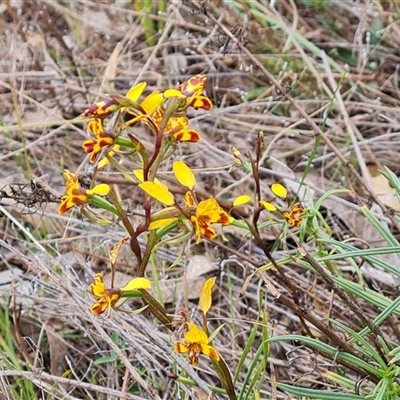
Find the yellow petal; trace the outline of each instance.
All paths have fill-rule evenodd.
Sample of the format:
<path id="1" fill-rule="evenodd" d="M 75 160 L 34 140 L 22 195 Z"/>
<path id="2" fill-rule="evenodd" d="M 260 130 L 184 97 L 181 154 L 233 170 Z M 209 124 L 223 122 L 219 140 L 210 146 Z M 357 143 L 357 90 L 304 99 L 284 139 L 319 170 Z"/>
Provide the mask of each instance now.
<path id="1" fill-rule="evenodd" d="M 102 120 L 96 119 L 90 121 L 87 126 L 87 130 L 91 132 L 98 138 L 103 131 L 104 131 L 103 124 Z"/>
<path id="2" fill-rule="evenodd" d="M 172 206 L 175 202 L 174 197 L 170 191 L 165 187 L 164 186 L 157 183 L 153 182 L 146 181 L 139 184 L 138 186 L 148 194 L 152 197 L 164 204 L 168 206 Z"/>
<path id="3" fill-rule="evenodd" d="M 164 92 L 164 96 L 165 98 L 174 97 L 186 98 L 186 97 L 183 93 L 178 90 L 174 89 L 169 89 L 165 91 Z"/>
<path id="4" fill-rule="evenodd" d="M 188 207 L 194 207 L 197 203 L 194 197 L 193 196 L 192 192 L 188 191 L 184 196 L 183 199 L 185 203 Z"/>
<path id="5" fill-rule="evenodd" d="M 237 197 L 233 202 L 233 206 L 237 206 L 248 203 L 250 200 L 251 202 L 251 197 L 248 195 L 244 195 Z"/>
<path id="6" fill-rule="evenodd" d="M 137 277 L 128 282 L 124 287 L 120 289 L 121 291 L 122 292 L 127 291 L 131 291 L 139 289 L 147 289 L 151 288 L 151 281 L 146 278 L 141 277 Z"/>
<path id="7" fill-rule="evenodd" d="M 208 199 L 204 200 L 199 203 L 196 212 L 196 217 L 208 223 L 215 223 L 230 224 L 235 220 L 227 214 L 219 205 L 216 199 L 211 197 Z"/>
<path id="8" fill-rule="evenodd" d="M 176 342 L 174 346 L 174 351 L 179 354 L 188 352 L 189 350 L 187 346 L 184 343 L 180 342 Z"/>
<path id="9" fill-rule="evenodd" d="M 107 158 L 103 158 L 102 161 L 101 159 L 97 165 L 97 168 L 100 169 L 106 166 L 107 164 L 108 166 L 109 160 Z M 111 157 L 112 156 L 114 152 L 110 152 Z"/>
<path id="10" fill-rule="evenodd" d="M 104 101 L 102 101 L 92 105 L 81 114 L 81 117 L 90 117 L 101 118 L 101 119 L 105 118 L 120 108 L 120 107 L 116 99 L 109 98 Z M 121 96 L 115 95 L 114 98 L 123 97 Z"/>
<path id="11" fill-rule="evenodd" d="M 208 312 L 211 306 L 212 302 L 212 290 L 214 285 L 216 281 L 216 277 L 212 277 L 214 278 L 210 278 L 204 283 L 200 296 L 199 303 L 199 307 L 202 311 L 205 316 Z"/>
<path id="12" fill-rule="evenodd" d="M 169 218 L 165 219 L 162 219 L 151 222 L 150 223 L 148 229 L 152 230 L 167 226 L 176 221 L 178 219 L 176 218 Z"/>
<path id="13" fill-rule="evenodd" d="M 196 180 L 194 175 L 193 173 L 187 165 L 182 161 L 175 161 L 173 164 L 173 170 L 176 178 L 179 182 L 180 184 L 189 188 L 189 189 L 193 189 L 194 185 L 196 184 Z"/>
<path id="14" fill-rule="evenodd" d="M 128 92 L 125 97 L 126 97 L 134 101 L 137 101 L 143 92 L 147 84 L 146 82 L 142 82 L 132 87 L 131 88 Z"/>
<path id="15" fill-rule="evenodd" d="M 213 347 L 209 345 L 202 344 L 201 347 L 202 353 L 213 359 L 217 361 L 220 359 L 219 355 L 216 349 Z"/>
<path id="16" fill-rule="evenodd" d="M 197 245 L 199 243 L 201 239 L 201 235 L 202 235 L 208 239 L 211 240 L 215 239 L 217 237 L 217 233 L 215 229 L 211 226 L 206 223 L 199 224 L 199 221 L 193 216 L 192 215 L 191 220 L 192 224 L 194 228 L 196 243 Z"/>
<path id="17" fill-rule="evenodd" d="M 197 110 L 198 109 L 211 110 L 213 107 L 213 105 L 211 101 L 208 97 L 204 96 L 195 96 L 192 101 L 191 100 L 190 106 Z"/>
<path id="18" fill-rule="evenodd" d="M 208 344 L 208 339 L 207 335 L 203 330 L 193 323 L 187 323 L 189 329 L 186 333 L 184 337 L 186 342 L 189 343 Z"/>
<path id="19" fill-rule="evenodd" d="M 104 196 L 108 194 L 110 190 L 110 189 L 109 185 L 105 184 L 101 184 L 97 185 L 91 189 L 86 191 L 87 194 L 92 195 L 96 194 L 97 195 Z"/>
<path id="20" fill-rule="evenodd" d="M 141 182 L 145 181 L 144 180 L 144 174 L 143 170 L 133 170 L 133 172 L 136 178 Z M 168 191 L 168 187 L 157 178 L 154 178 L 154 183 L 157 183 L 155 184 L 165 187 Z"/>
<path id="21" fill-rule="evenodd" d="M 264 201 L 260 201 L 260 204 L 268 211 L 276 211 L 277 209 L 274 205 L 268 202 Z"/>
<path id="22" fill-rule="evenodd" d="M 204 75 L 199 75 L 201 74 L 190 77 L 186 82 L 185 82 L 179 86 L 180 91 L 188 97 L 192 96 L 196 94 L 199 95 L 203 92 L 206 83 L 207 77 Z"/>
<path id="23" fill-rule="evenodd" d="M 141 182 L 145 181 L 144 180 L 144 174 L 143 169 L 138 169 L 140 170 L 133 170 L 133 173 L 137 179 Z"/>
<path id="24" fill-rule="evenodd" d="M 147 96 L 140 104 L 140 105 L 144 110 L 146 114 L 150 114 L 152 113 L 160 106 L 164 99 L 162 93 L 158 92 L 154 92 Z"/>
<path id="25" fill-rule="evenodd" d="M 76 174 L 73 173 L 68 170 L 65 170 L 64 173 L 64 177 L 65 175 L 67 189 L 71 187 L 76 188 L 80 187 L 79 186 L 78 178 Z"/>
<path id="26" fill-rule="evenodd" d="M 282 198 L 286 198 L 287 196 L 287 192 L 286 188 L 282 185 L 278 183 L 276 183 L 271 186 L 271 191 L 277 196 Z"/>
<path id="27" fill-rule="evenodd" d="M 199 142 L 201 138 L 199 133 L 195 130 L 191 129 L 181 129 L 172 135 L 175 141 L 180 142 L 186 142 L 195 143 Z"/>
<path id="28" fill-rule="evenodd" d="M 101 298 L 103 299 L 100 299 L 96 302 L 90 307 L 90 312 L 96 315 L 99 315 L 103 313 L 107 308 L 109 304 L 109 303 L 106 298 Z"/>
<path id="29" fill-rule="evenodd" d="M 105 285 L 103 281 L 102 275 L 99 273 L 97 273 L 94 278 L 94 283 L 90 284 L 89 289 L 89 290 L 93 295 L 97 297 L 101 297 L 105 295 L 106 291 L 106 289 Z"/>

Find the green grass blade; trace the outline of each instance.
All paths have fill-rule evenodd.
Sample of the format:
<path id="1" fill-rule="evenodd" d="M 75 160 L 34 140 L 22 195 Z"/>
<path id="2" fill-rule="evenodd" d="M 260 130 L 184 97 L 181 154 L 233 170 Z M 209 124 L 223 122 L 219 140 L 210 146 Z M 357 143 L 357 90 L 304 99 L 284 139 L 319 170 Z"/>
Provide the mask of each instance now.
<path id="1" fill-rule="evenodd" d="M 304 343 L 315 349 L 338 359 L 340 359 L 352 364 L 381 379 L 383 375 L 382 371 L 380 371 L 373 366 L 359 358 L 351 354 L 342 351 L 338 351 L 338 349 L 327 344 L 321 342 L 315 339 L 298 335 L 283 335 L 285 336 L 274 337 L 269 339 L 270 343 L 274 342 L 285 341 L 297 341 L 301 343 Z"/>
<path id="2" fill-rule="evenodd" d="M 325 390 L 320 390 L 310 389 L 279 383 L 276 385 L 282 390 L 288 393 L 293 394 L 297 396 L 301 396 L 303 398 L 313 399 L 328 400 L 364 400 L 365 397 L 353 394 L 343 393 L 336 393 L 331 391 Z"/>

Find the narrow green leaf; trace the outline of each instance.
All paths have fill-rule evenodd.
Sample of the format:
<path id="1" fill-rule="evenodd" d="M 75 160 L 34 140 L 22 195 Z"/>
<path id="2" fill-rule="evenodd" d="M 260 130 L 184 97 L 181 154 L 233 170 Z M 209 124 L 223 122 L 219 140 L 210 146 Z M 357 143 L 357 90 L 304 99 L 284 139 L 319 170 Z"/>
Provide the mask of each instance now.
<path id="1" fill-rule="evenodd" d="M 372 365 L 353 355 L 345 352 L 344 351 L 340 351 L 336 348 L 312 338 L 300 336 L 301 335 L 282 335 L 284 336 L 273 337 L 268 340 L 271 344 L 272 342 L 287 341 L 297 341 L 301 343 L 304 343 L 318 350 L 338 359 L 345 361 L 354 365 L 379 378 L 383 378 L 383 372 L 379 370 Z"/>
<path id="2" fill-rule="evenodd" d="M 249 336 L 246 344 L 243 350 L 236 369 L 233 381 L 236 383 L 238 378 L 242 371 L 243 366 L 247 358 L 247 356 L 252 347 L 253 344 L 258 330 L 258 324 L 255 324 L 252 329 Z"/>
<path id="3" fill-rule="evenodd" d="M 305 398 L 313 399 L 326 400 L 364 400 L 365 397 L 353 394 L 345 393 L 336 393 L 331 391 L 325 390 L 321 390 L 309 389 L 290 385 L 279 383 L 277 383 L 278 388 L 288 393 L 293 394 L 297 396 L 301 396 Z"/>
<path id="4" fill-rule="evenodd" d="M 101 365 L 107 363 L 115 362 L 118 358 L 117 354 L 114 352 L 110 352 L 112 353 L 108 356 L 101 357 L 93 362 L 97 365 Z"/>

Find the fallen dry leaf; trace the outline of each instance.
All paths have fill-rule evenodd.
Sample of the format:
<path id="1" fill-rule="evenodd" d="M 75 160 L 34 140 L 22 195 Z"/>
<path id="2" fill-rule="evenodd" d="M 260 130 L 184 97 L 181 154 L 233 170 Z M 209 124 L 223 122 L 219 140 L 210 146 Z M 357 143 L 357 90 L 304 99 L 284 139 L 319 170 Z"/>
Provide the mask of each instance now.
<path id="1" fill-rule="evenodd" d="M 181 278 L 168 280 L 159 282 L 164 302 L 168 303 L 173 301 L 178 297 L 184 295 L 185 291 L 187 291 L 189 301 L 190 300 L 194 300 L 199 298 L 201 290 L 205 282 L 208 277 L 207 274 L 218 269 L 217 265 L 205 256 L 203 255 L 196 255 L 191 257 L 186 269 L 186 283 Z"/>
<path id="2" fill-rule="evenodd" d="M 389 207 L 397 211 L 400 211 L 400 204 L 397 197 L 395 189 L 391 187 L 389 183 L 383 175 L 376 175 L 378 176 L 371 177 L 370 180 L 373 191 L 384 204 L 384 205 Z"/>

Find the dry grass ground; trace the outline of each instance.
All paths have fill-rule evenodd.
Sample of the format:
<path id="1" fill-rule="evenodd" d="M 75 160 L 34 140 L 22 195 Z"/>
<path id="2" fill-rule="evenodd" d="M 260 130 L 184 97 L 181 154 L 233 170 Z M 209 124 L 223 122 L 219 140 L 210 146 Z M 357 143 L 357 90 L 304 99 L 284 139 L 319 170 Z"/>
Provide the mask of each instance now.
<path id="1" fill-rule="evenodd" d="M 364 398 L 398 399 L 397 384 L 394 371 L 382 398 L 374 392 L 381 378 L 351 356 L 377 370 L 397 363 L 391 360 L 400 340 L 397 302 L 400 275 L 398 201 L 394 190 L 377 171 L 387 168 L 399 175 L 400 131 L 400 2 L 380 0 L 337 1 L 297 0 L 170 1 L 74 1 L 6 0 L 0 3 L 0 132 L 0 399 L 227 399 L 210 361 L 205 356 L 196 370 L 182 356 L 173 352 L 174 337 L 146 311 L 136 316 L 114 311 L 108 320 L 88 312 L 94 298 L 86 291 L 96 271 L 109 275 L 108 253 L 126 233 L 118 223 L 102 227 L 81 218 L 77 211 L 59 216 L 56 205 L 64 190 L 63 169 L 87 174 L 88 159 L 80 146 L 88 136 L 83 121 L 78 118 L 86 107 L 110 93 L 126 93 L 133 83 L 146 80 L 149 90 L 164 90 L 199 73 L 208 77 L 206 91 L 215 106 L 212 111 L 190 113 L 190 125 L 202 134 L 199 144 L 180 144 L 175 155 L 194 169 L 202 197 L 217 196 L 221 203 L 239 195 L 254 193 L 254 178 L 240 168 L 233 169 L 232 147 L 254 154 L 257 132 L 264 132 L 265 146 L 259 165 L 260 188 L 265 199 L 271 199 L 270 185 L 280 181 L 310 209 L 328 191 L 335 190 L 310 217 L 308 229 L 280 231 L 282 225 L 270 225 L 261 232 L 260 243 L 236 227 L 227 228 L 225 248 L 206 242 L 187 246 L 181 260 L 171 268 L 181 248 L 177 245 L 162 246 L 152 258 L 146 274 L 155 282 L 153 291 L 172 316 L 186 308 L 192 321 L 201 318 L 197 305 L 201 286 L 209 275 L 219 277 L 210 316 L 210 331 L 225 324 L 213 341 L 234 376 L 237 399 Z M 106 170 L 97 179 L 112 185 L 136 224 L 144 197 L 137 187 Z M 134 273 L 133 255 L 125 248 L 118 257 L 117 269 L 121 283 Z M 292 394 L 280 383 L 321 391 Z M 253 206 L 245 205 L 237 211 L 238 220 L 251 216 Z M 374 333 L 362 336 L 374 351 L 351 332 L 359 332 L 368 325 Z M 164 163 L 159 176 L 168 181 L 172 164 Z M 137 135 L 148 145 L 153 140 L 138 128 Z M 318 264 L 330 269 L 328 277 L 318 270 Z M 280 267 L 269 263 L 265 248 Z M 348 359 L 338 357 L 339 350 L 349 353 Z M 308 255 L 299 256 L 298 242 Z M 266 350 L 265 338 L 274 338 Z M 180 192 L 172 180 L 171 191 Z M 321 341 L 319 347 L 306 338 Z M 140 301 L 128 303 L 138 309 Z"/>

